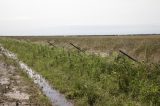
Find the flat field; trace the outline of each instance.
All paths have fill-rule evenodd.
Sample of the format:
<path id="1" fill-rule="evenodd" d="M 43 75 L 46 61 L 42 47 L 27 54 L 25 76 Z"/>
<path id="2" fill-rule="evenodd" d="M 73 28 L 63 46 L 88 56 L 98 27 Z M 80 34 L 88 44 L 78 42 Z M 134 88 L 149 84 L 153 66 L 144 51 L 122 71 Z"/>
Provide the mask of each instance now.
<path id="1" fill-rule="evenodd" d="M 160 35 L 130 35 L 126 36 L 122 35 L 124 36 L 60 36 L 62 37 L 56 36 L 48 36 L 36 37 L 32 36 L 32 37 L 27 36 L 23 37 L 11 37 L 13 38 L 21 40 L 28 40 L 34 42 L 43 43 L 48 44 L 47 41 L 54 43 L 55 46 L 59 47 L 63 47 L 67 49 L 74 48 L 68 43 L 72 43 L 85 50 L 91 52 L 98 53 L 103 55 L 107 54 L 111 54 L 116 51 L 123 50 L 127 53 L 136 58 L 140 61 L 155 62 L 159 62 L 160 60 Z"/>
<path id="2" fill-rule="evenodd" d="M 160 105 L 160 59 L 159 55 L 160 51 L 160 36 L 157 35 L 155 36 L 100 36 L 62 37 L 19 37 L 1 38 L 0 43 L 7 49 L 17 54 L 18 58 L 20 59 L 31 67 L 44 77 L 53 87 L 57 89 L 69 99 L 73 101 L 74 105 L 79 106 L 112 106 L 126 105 L 141 106 Z M 136 62 L 121 54 L 119 54 L 119 50 L 123 50 L 126 53 L 135 58 L 140 62 Z M 90 53 L 85 53 L 81 52 L 74 47 L 68 43 L 72 43 L 78 47 L 89 52 Z M 101 56 L 101 53 L 105 53 L 109 55 L 106 56 Z M 95 54 L 93 53 L 98 53 L 99 55 Z"/>

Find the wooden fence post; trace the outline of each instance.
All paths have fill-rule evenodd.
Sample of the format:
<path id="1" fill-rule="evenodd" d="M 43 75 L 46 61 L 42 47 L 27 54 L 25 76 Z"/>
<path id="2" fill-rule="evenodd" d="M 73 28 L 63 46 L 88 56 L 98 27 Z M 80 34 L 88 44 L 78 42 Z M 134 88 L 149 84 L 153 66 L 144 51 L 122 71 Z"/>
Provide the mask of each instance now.
<path id="1" fill-rule="evenodd" d="M 80 48 L 81 47 L 76 46 L 72 43 L 69 44 L 71 45 L 75 48 L 81 52 L 85 53 L 85 51 Z"/>
<path id="2" fill-rule="evenodd" d="M 126 53 L 121 50 L 119 50 L 119 52 L 126 56 L 130 59 L 134 61 L 139 63 L 139 61 L 134 58 L 130 56 Z"/>

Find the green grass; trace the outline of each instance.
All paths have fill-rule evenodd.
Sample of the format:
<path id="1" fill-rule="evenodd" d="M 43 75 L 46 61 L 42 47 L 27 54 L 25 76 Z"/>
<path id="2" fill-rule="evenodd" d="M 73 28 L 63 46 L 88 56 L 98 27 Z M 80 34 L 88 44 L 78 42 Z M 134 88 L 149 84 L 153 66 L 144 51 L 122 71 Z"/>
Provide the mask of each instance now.
<path id="1" fill-rule="evenodd" d="M 93 106 L 93 105 L 97 106 L 126 105 L 134 105 L 132 106 L 139 105 L 160 105 L 160 65 L 155 63 L 156 64 L 135 63 L 122 56 L 119 58 L 117 58 L 117 54 L 111 55 L 113 56 L 103 58 L 99 56 L 91 55 L 80 53 L 76 51 L 70 50 L 65 50 L 62 48 L 52 48 L 46 45 L 36 44 L 29 42 L 14 40 L 5 39 L 1 39 L 0 42 L 4 47 L 13 52 L 17 54 L 18 58 L 22 60 L 48 80 L 51 85 L 65 95 L 69 99 L 73 100 L 76 105 L 84 106 L 88 105 Z"/>
<path id="2" fill-rule="evenodd" d="M 47 41 L 54 42 L 55 45 L 59 47 L 72 48 L 72 46 L 68 44 L 71 42 L 76 45 L 86 50 L 91 52 L 104 53 L 111 54 L 111 53 L 119 50 L 120 49 L 124 51 L 132 56 L 136 58 L 140 61 L 152 62 L 156 63 L 159 62 L 160 64 L 160 54 L 159 56 L 160 50 L 160 36 L 158 35 L 140 35 L 134 36 L 130 35 L 126 36 L 101 36 L 97 35 L 99 36 L 64 36 L 66 37 L 60 36 L 27 36 L 22 36 L 10 37 L 12 38 L 22 40 L 26 40 L 31 41 L 37 43 L 48 44 Z"/>

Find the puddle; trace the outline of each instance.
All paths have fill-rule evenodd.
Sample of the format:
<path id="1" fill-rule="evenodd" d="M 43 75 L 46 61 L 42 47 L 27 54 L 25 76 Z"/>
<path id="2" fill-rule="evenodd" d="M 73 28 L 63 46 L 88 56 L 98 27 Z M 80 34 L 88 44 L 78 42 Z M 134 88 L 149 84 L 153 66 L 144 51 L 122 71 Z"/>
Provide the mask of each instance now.
<path id="1" fill-rule="evenodd" d="M 57 90 L 53 89 L 45 79 L 40 75 L 27 66 L 26 64 L 21 61 L 18 60 L 17 56 L 13 53 L 5 49 L 1 46 L 0 49 L 1 53 L 5 54 L 6 56 L 15 60 L 19 63 L 21 69 L 22 69 L 27 73 L 29 77 L 33 79 L 34 83 L 38 84 L 39 88 L 42 89 L 43 93 L 51 100 L 52 104 L 52 105 L 56 106 L 54 105 L 59 106 L 73 106 L 73 104 L 71 102 L 67 101 L 67 100 L 64 95 L 60 94 Z M 12 95 L 14 94 L 9 94 Z"/>
<path id="2" fill-rule="evenodd" d="M 53 89 L 52 88 L 44 78 L 42 78 L 42 76 L 36 73 L 30 68 L 25 64 L 24 63 L 20 61 L 19 63 L 21 68 L 25 70 L 28 75 L 34 80 L 34 83 L 37 83 L 42 90 L 46 95 L 47 97 L 51 98 L 52 103 L 53 101 L 54 106 L 55 104 L 59 106 L 72 106 L 72 104 L 66 100 L 64 96 L 62 95 L 57 91 Z"/>

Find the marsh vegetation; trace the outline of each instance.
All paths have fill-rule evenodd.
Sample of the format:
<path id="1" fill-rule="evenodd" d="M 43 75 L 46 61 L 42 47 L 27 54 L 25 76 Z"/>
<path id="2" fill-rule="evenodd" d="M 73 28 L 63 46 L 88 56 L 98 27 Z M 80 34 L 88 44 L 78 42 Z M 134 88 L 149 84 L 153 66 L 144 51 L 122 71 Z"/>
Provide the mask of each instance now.
<path id="1" fill-rule="evenodd" d="M 119 55 L 116 51 L 111 53 L 109 57 L 102 57 L 99 55 L 89 54 L 83 53 L 73 49 L 66 49 L 59 46 L 55 47 L 51 47 L 42 43 L 34 43 L 31 41 L 25 41 L 6 39 L 1 39 L 0 42 L 5 48 L 17 54 L 18 58 L 20 59 L 31 67 L 44 77 L 51 85 L 65 95 L 68 99 L 73 100 L 75 105 L 82 106 L 87 105 L 94 106 L 127 105 L 139 106 L 140 105 L 160 105 L 160 64 L 157 62 L 151 63 L 153 62 L 147 62 L 143 61 L 138 63 L 133 61 L 122 55 Z M 150 50 L 158 51 L 160 46 L 153 46 L 150 44 L 147 45 L 151 45 L 152 49 Z M 127 43 L 132 43 L 132 40 Z"/>

